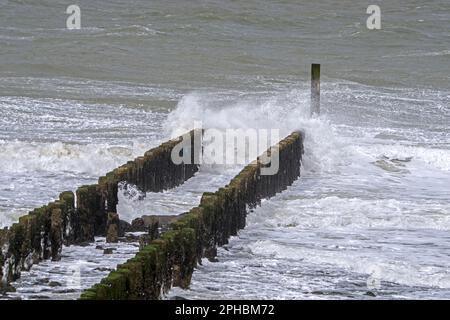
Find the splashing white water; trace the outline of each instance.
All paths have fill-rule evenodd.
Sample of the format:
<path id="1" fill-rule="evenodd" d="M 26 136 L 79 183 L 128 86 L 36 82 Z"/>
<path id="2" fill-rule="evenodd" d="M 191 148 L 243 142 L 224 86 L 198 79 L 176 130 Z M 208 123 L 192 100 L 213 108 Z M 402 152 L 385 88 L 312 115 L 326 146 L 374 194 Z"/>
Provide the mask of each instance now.
<path id="1" fill-rule="evenodd" d="M 83 173 L 88 175 L 97 176 L 101 175 L 133 158 L 144 153 L 148 146 L 147 144 L 135 142 L 129 146 L 114 146 L 107 144 L 72 144 L 60 142 L 48 143 L 25 142 L 19 141 L 8 141 L 0 140 L 0 172 L 19 173 L 34 171 L 63 172 Z"/>

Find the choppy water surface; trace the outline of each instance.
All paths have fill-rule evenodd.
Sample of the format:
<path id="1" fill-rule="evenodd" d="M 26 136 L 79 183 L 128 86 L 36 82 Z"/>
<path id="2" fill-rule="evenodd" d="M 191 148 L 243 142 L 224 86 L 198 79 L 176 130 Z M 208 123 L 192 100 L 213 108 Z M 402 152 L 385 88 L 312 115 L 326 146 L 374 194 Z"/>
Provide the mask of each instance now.
<path id="1" fill-rule="evenodd" d="M 300 181 L 249 214 L 247 227 L 219 252 L 219 262 L 206 262 L 195 271 L 190 291 L 174 290 L 169 294 L 191 298 L 375 298 L 450 298 L 450 192 L 450 80 L 450 6 L 447 0 L 379 2 L 382 13 L 382 30 L 370 31 L 365 26 L 367 4 L 350 1 L 274 1 L 269 4 L 256 1 L 79 1 L 82 13 L 82 30 L 65 30 L 65 1 L 0 1 L 0 226 L 10 225 L 22 214 L 55 198 L 59 193 L 96 180 L 99 176 L 175 134 L 191 128 L 194 120 L 202 120 L 205 126 L 223 128 L 281 128 L 284 133 L 300 128 L 306 130 L 306 152 Z M 200 172 L 190 184 L 165 193 L 147 195 L 142 204 L 124 196 L 119 209 L 127 220 L 141 214 L 175 214 L 196 204 L 202 192 L 227 182 L 236 171 L 217 168 Z M 313 61 L 322 63 L 322 117 L 309 119 L 309 66 Z M 32 297 L 33 285 L 26 276 L 17 296 Z M 31 270 L 50 272 L 55 265 L 47 263 Z M 60 287 L 60 295 L 55 291 L 54 298 L 74 298 Z"/>

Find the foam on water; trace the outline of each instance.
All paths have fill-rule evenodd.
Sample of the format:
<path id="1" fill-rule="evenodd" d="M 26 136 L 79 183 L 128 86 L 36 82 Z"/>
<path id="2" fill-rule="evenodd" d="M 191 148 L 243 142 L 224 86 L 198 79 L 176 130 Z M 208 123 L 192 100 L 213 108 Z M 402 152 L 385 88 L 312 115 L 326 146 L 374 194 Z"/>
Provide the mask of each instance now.
<path id="1" fill-rule="evenodd" d="M 221 187 L 227 184 L 231 179 L 239 170 L 240 166 L 219 169 L 218 167 L 212 168 L 204 165 L 195 176 L 176 188 L 171 189 L 158 193 L 154 193 L 150 192 L 144 193 L 140 191 L 134 186 L 130 185 L 122 186 L 119 190 L 118 195 L 119 201 L 117 209 L 121 219 L 131 223 L 133 219 L 138 218 L 144 215 L 178 215 L 187 212 L 192 208 L 199 204 L 203 192 L 214 192 Z"/>
<path id="2" fill-rule="evenodd" d="M 89 176 L 99 176 L 137 156 L 141 155 L 148 149 L 148 144 L 141 142 L 133 142 L 128 146 L 116 146 L 109 144 L 78 144 L 58 142 L 48 143 L 27 142 L 19 141 L 9 141 L 0 140 L 0 161 L 1 167 L 4 172 L 15 173 L 21 173 L 33 171 L 62 172 L 68 172 L 81 174 Z"/>
<path id="3" fill-rule="evenodd" d="M 16 291 L 8 294 L 5 298 L 10 299 L 49 299 L 62 300 L 77 299 L 83 290 L 88 288 L 97 283 L 106 276 L 120 264 L 133 257 L 139 249 L 139 244 L 135 242 L 121 242 L 109 245 L 104 237 L 97 237 L 94 243 L 84 246 L 77 246 L 63 247 L 62 256 L 60 261 L 53 261 L 47 260 L 35 265 L 28 271 L 22 272 L 21 277 L 11 285 L 15 286 Z M 112 254 L 104 254 L 104 249 L 112 249 Z"/>

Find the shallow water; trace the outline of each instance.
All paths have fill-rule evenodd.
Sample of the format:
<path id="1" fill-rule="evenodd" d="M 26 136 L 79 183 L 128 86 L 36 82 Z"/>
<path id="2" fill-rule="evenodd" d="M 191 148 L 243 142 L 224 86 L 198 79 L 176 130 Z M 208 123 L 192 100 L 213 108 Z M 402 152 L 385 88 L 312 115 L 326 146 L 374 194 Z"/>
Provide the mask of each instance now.
<path id="1" fill-rule="evenodd" d="M 367 4 L 350 1 L 276 1 L 263 5 L 258 1 L 131 1 L 78 1 L 82 11 L 82 30 L 65 30 L 66 3 L 59 1 L 0 1 L 0 226 L 10 225 L 30 209 L 53 200 L 62 190 L 73 190 L 80 185 L 93 182 L 101 175 L 172 136 L 192 128 L 194 120 L 202 120 L 205 127 L 226 128 L 281 128 L 284 135 L 295 129 L 305 129 L 306 137 L 302 176 L 288 191 L 264 203 L 248 216 L 247 228 L 224 249 L 219 250 L 219 263 L 205 262 L 194 274 L 190 291 L 175 290 L 169 294 L 193 298 L 374 298 L 448 298 L 450 285 L 449 263 L 450 186 L 450 47 L 450 4 L 446 0 L 381 2 L 382 30 L 367 30 L 365 26 Z M 216 168 L 194 178 L 195 184 L 160 194 L 149 194 L 140 205 L 132 198 L 123 197 L 119 205 L 123 216 L 132 219 L 135 214 L 168 214 L 179 213 L 196 204 L 202 192 L 225 183 L 235 173 Z M 322 116 L 316 120 L 309 117 L 309 67 L 312 62 L 322 63 Z"/>

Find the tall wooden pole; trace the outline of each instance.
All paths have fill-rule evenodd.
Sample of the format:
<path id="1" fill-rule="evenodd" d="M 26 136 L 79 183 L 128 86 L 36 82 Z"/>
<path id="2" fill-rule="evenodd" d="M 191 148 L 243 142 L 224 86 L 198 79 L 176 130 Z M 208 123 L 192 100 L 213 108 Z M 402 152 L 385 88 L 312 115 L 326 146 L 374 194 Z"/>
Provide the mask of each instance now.
<path id="1" fill-rule="evenodd" d="M 320 113 L 320 64 L 312 64 L 311 67 L 311 108 L 310 106 L 311 111 L 311 115 L 319 115 Z"/>

